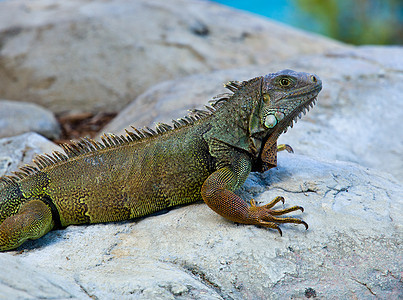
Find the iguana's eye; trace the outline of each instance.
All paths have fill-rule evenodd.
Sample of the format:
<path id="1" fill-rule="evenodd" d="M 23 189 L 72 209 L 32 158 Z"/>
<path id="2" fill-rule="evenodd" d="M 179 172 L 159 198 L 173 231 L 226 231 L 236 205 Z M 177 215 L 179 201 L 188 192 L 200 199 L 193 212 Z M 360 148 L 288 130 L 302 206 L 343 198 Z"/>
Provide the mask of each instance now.
<path id="1" fill-rule="evenodd" d="M 286 87 L 290 85 L 291 82 L 290 81 L 288 78 L 281 78 L 279 82 L 282 87 Z"/>

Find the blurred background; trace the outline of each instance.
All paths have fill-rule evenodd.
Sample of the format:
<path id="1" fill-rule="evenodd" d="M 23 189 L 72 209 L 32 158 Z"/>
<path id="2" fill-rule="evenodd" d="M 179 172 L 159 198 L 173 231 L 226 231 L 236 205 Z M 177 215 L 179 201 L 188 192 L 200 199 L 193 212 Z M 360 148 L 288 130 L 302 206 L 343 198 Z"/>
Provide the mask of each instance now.
<path id="1" fill-rule="evenodd" d="M 368 44 L 390 44 L 403 45 L 403 0 L 357 0 L 353 1 L 349 0 L 251 0 L 247 1 L 239 0 L 215 0 L 215 2 L 268 17 L 281 22 L 303 29 L 322 34 L 341 41 L 357 45 Z"/>

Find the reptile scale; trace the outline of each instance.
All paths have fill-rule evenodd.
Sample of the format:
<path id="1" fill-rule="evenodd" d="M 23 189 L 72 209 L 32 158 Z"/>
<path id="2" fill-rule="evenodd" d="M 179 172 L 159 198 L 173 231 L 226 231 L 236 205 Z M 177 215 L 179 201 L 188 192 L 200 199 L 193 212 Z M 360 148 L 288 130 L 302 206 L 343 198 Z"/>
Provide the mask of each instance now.
<path id="1" fill-rule="evenodd" d="M 322 83 L 316 75 L 288 70 L 284 70 L 242 82 L 232 81 L 224 85 L 230 92 L 216 97 L 213 104 L 204 110 L 193 110 L 189 116 L 173 121 L 172 125 L 159 123 L 154 130 L 149 128 L 126 131 L 126 135 L 104 135 L 100 142 L 85 138 L 75 143 L 62 145 L 65 153 L 55 152 L 50 155 L 39 155 L 33 160 L 34 164 L 22 167 L 11 176 L 0 177 L 0 251 L 14 249 L 29 239 L 37 239 L 51 230 L 74 224 L 84 224 L 125 220 L 148 215 L 167 208 L 203 200 L 210 208 L 223 217 L 236 222 L 263 226 L 276 229 L 281 233 L 278 223 L 292 223 L 303 224 L 307 229 L 308 225 L 300 219 L 278 216 L 304 208 L 297 206 L 277 210 L 271 209 L 277 202 L 284 201 L 284 197 L 277 197 L 265 206 L 257 206 L 253 199 L 249 205 L 233 192 L 242 186 L 251 171 L 263 172 L 277 165 L 277 152 L 283 150 L 293 151 L 289 145 L 277 145 L 278 136 L 285 131 L 315 103 L 316 98 L 322 87 Z"/>

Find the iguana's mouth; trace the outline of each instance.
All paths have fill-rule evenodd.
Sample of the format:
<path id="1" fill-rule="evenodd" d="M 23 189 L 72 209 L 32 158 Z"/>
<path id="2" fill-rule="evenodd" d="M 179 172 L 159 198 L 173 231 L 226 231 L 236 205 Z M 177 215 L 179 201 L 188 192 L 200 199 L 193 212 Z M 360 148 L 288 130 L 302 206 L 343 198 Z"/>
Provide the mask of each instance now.
<path id="1" fill-rule="evenodd" d="M 312 89 L 307 92 L 301 92 L 289 95 L 283 100 L 285 104 L 280 108 L 276 109 L 272 109 L 265 117 L 264 122 L 265 127 L 269 129 L 274 128 L 275 132 L 280 134 L 287 132 L 288 128 L 291 127 L 304 115 L 316 104 L 318 94 L 322 88 L 321 84 L 319 84 Z M 273 131 L 270 135 L 274 133 Z"/>
<path id="2" fill-rule="evenodd" d="M 301 119 L 303 115 L 307 115 L 305 114 L 311 109 L 309 108 L 313 108 L 316 103 L 317 99 L 317 95 L 302 104 L 289 115 L 289 118 L 285 118 L 287 122 L 282 133 L 286 133 L 288 129 L 293 127 L 294 123 L 297 123 L 298 119 Z"/>

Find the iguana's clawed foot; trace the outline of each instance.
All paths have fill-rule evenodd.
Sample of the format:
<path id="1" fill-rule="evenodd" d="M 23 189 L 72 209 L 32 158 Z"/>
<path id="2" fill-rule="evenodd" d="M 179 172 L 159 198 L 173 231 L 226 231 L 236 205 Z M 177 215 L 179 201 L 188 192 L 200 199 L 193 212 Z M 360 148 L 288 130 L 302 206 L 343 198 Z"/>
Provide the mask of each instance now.
<path id="1" fill-rule="evenodd" d="M 250 202 L 251 206 L 249 209 L 249 219 L 253 220 L 251 224 L 258 225 L 278 230 L 278 231 L 282 236 L 282 231 L 276 223 L 288 223 L 303 224 L 307 230 L 308 228 L 308 224 L 300 219 L 287 217 L 285 218 L 274 217 L 276 216 L 285 214 L 294 211 L 299 210 L 304 211 L 303 207 L 299 206 L 294 206 L 286 209 L 274 210 L 270 209 L 280 201 L 284 203 L 284 197 L 278 196 L 269 203 L 263 206 L 256 206 L 256 202 L 252 198 Z"/>

